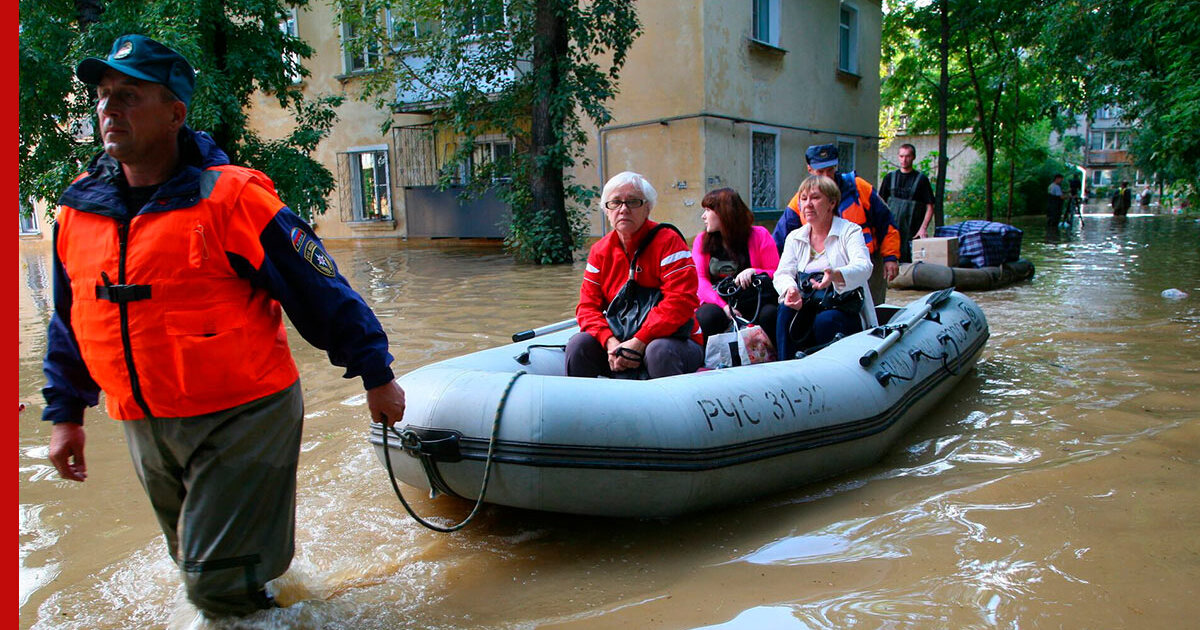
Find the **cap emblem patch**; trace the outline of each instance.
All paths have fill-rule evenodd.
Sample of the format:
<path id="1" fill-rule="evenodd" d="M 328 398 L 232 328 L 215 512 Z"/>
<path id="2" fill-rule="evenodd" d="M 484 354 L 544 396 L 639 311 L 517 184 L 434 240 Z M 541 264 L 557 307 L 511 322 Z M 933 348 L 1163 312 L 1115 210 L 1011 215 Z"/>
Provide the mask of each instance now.
<path id="1" fill-rule="evenodd" d="M 125 41 L 113 55 L 114 60 L 124 59 L 132 54 L 134 46 L 132 41 Z"/>

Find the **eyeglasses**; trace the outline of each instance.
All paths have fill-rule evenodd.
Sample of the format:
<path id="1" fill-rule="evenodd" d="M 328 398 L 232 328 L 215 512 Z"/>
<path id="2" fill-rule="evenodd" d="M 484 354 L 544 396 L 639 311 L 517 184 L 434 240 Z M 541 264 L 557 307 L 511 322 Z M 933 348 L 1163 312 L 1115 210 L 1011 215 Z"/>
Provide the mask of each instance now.
<path id="1" fill-rule="evenodd" d="M 607 209 L 614 210 L 623 205 L 630 209 L 637 209 L 644 205 L 645 201 L 646 200 L 634 198 L 635 199 L 619 200 L 609 200 L 604 203 L 604 207 Z"/>

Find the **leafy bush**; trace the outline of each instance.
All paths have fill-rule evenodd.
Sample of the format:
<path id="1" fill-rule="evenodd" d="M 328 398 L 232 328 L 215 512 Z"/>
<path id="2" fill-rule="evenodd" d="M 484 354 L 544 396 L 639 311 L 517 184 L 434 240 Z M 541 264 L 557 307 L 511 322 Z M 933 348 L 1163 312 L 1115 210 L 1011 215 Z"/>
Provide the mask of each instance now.
<path id="1" fill-rule="evenodd" d="M 1048 142 L 1048 127 L 1041 126 L 1023 133 L 1017 142 L 1015 168 L 1011 169 L 1014 182 L 1012 189 L 1012 211 L 1013 216 L 1045 213 L 1047 189 L 1055 174 L 1064 175 L 1064 191 L 1077 171 L 1065 162 L 1062 155 L 1051 152 Z M 965 219 L 984 218 L 986 213 L 985 164 L 981 159 L 968 170 L 961 192 L 953 198 L 947 198 L 945 206 L 946 216 Z M 995 203 L 993 220 L 1004 221 L 1009 217 L 1009 183 L 1012 160 L 1009 150 L 1003 150 L 998 155 L 993 171 L 992 193 Z"/>

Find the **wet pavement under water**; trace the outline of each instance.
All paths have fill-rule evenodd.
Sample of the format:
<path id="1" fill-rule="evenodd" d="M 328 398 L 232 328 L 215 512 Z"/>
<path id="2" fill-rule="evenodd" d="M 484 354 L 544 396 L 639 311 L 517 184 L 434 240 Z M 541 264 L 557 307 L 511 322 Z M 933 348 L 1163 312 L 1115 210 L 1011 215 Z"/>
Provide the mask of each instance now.
<path id="1" fill-rule="evenodd" d="M 246 618 L 240 627 L 336 629 L 437 628 L 548 628 L 1179 627 L 1200 618 L 1200 292 L 1200 221 L 1188 216 L 1131 216 L 1124 220 L 1091 213 L 1080 230 L 1048 236 L 1035 216 L 1013 222 L 1025 230 L 1022 254 L 1037 266 L 1033 280 L 972 296 L 988 316 L 991 338 L 975 371 L 874 466 L 764 499 L 668 520 L 599 520 L 487 506 L 467 529 L 448 535 L 425 530 L 405 515 L 366 439 L 368 420 L 361 388 L 290 330 L 305 390 L 306 418 L 299 477 L 297 553 L 291 569 L 275 584 L 285 608 Z M 87 483 L 60 481 L 46 459 L 50 427 L 40 421 L 41 361 L 49 312 L 49 247 L 25 242 L 20 252 L 19 393 L 27 408 L 19 414 L 20 627 L 88 629 L 224 627 L 200 621 L 187 604 L 129 460 L 120 427 L 98 410 L 88 411 Z M 385 240 L 328 244 L 342 271 L 376 310 L 390 336 L 398 374 L 441 358 L 506 343 L 511 333 L 571 317 L 583 264 L 545 268 L 516 265 L 495 248 L 418 247 Z M 471 506 L 454 499 L 429 500 L 412 491 L 410 500 L 421 514 L 457 521 Z M 923 294 L 892 290 L 888 301 L 902 305 Z M 1180 300 L 1160 296 L 1169 287 L 1191 294 Z"/>

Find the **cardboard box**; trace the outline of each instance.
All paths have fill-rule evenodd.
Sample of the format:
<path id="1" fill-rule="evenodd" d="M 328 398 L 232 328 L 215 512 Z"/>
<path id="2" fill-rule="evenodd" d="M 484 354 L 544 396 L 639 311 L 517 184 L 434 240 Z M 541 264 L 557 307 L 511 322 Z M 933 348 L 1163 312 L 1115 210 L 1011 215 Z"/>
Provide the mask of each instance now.
<path id="1" fill-rule="evenodd" d="M 911 241 L 912 263 L 922 262 L 945 265 L 951 267 L 958 266 L 958 237 L 933 237 L 922 239 L 915 239 Z"/>

